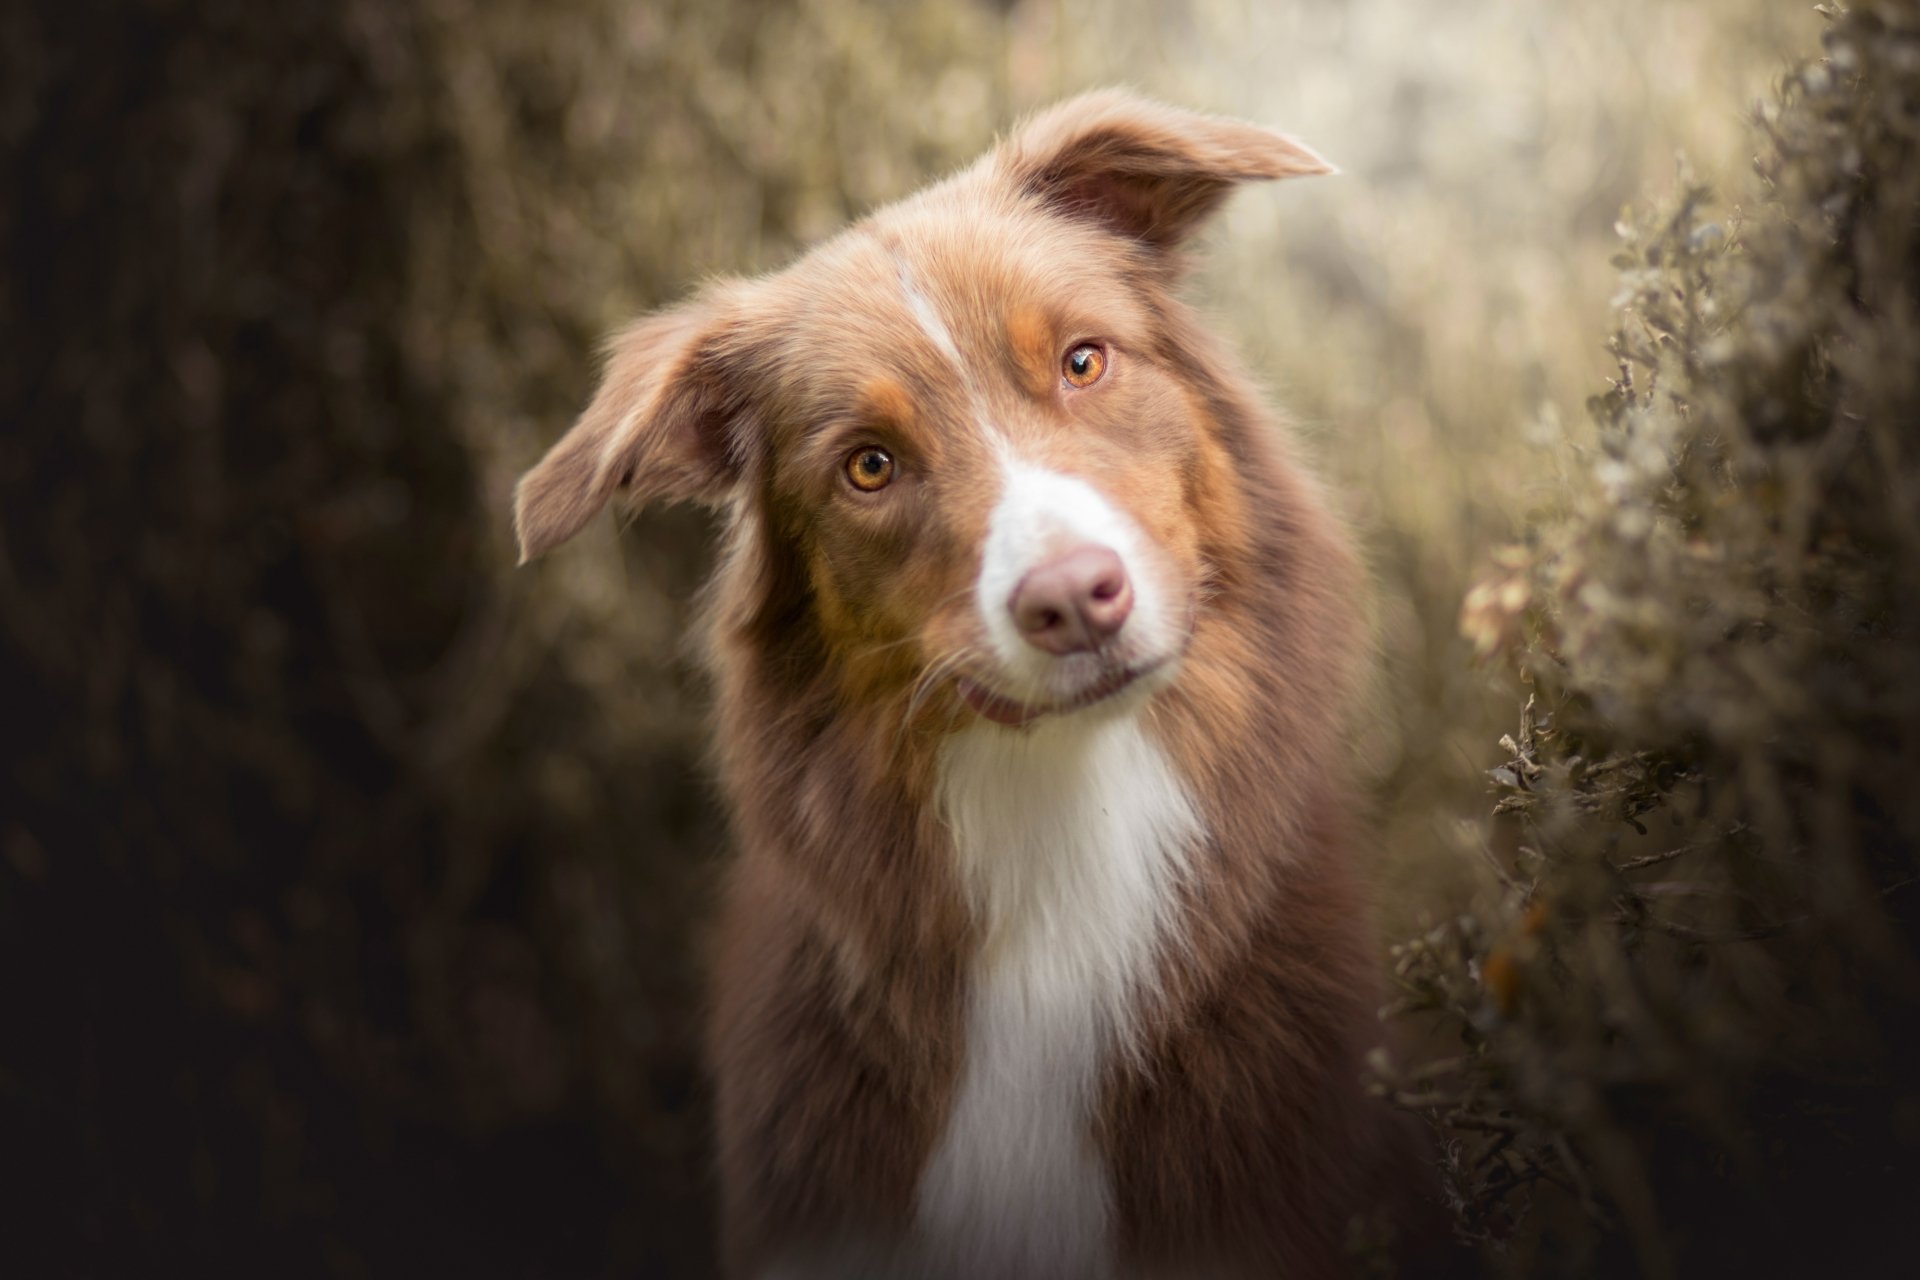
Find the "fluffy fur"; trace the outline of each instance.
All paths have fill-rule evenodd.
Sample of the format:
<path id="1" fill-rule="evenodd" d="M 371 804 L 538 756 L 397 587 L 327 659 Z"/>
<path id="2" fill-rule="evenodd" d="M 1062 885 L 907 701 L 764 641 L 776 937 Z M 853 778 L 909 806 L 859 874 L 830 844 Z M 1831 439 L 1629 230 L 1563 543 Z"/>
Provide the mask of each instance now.
<path id="1" fill-rule="evenodd" d="M 709 1041 L 718 1088 L 725 1251 L 735 1275 L 1056 1277 L 1337 1275 L 1349 1216 L 1373 1203 L 1389 1127 L 1358 1085 L 1375 1002 L 1367 917 L 1348 849 L 1340 725 L 1359 650 L 1358 572 L 1345 535 L 1239 372 L 1175 295 L 1182 244 L 1237 182 L 1327 172 L 1326 162 L 1283 134 L 1102 92 L 1044 112 L 964 173 L 867 218 L 775 276 L 717 284 L 616 339 L 601 388 L 577 425 L 521 483 L 516 521 L 527 557 L 575 534 L 610 498 L 703 500 L 729 512 L 726 550 L 711 591 L 706 649 L 716 681 L 718 761 L 739 847 L 721 920 Z M 1135 595 L 1124 628 L 1093 652 L 1042 654 L 1006 619 L 1008 592 L 1061 549 L 1095 542 L 1119 552 Z M 884 447 L 895 472 L 875 493 L 848 483 L 848 458 Z M 1063 355 L 1092 342 L 1106 371 L 1086 388 L 1062 379 Z"/>

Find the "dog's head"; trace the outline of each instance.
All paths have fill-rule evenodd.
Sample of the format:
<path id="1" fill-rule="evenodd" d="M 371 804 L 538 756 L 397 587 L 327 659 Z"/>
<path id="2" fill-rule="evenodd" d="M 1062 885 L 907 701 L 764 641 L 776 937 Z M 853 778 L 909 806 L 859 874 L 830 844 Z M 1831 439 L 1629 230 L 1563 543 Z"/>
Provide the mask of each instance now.
<path id="1" fill-rule="evenodd" d="M 1237 182 L 1328 172 L 1314 152 L 1278 133 L 1103 91 L 1043 112 L 966 172 L 869 217 L 776 275 L 712 285 L 684 306 L 646 318 L 615 340 L 601 388 L 575 427 L 519 484 L 516 517 L 523 557 L 534 557 L 574 534 L 610 500 L 692 500 L 732 509 L 739 533 L 727 567 L 757 599 L 746 610 L 774 629 L 807 634 L 848 697 L 909 697 L 951 690 L 977 713 L 1006 724 L 1075 711 L 1173 678 L 1210 572 L 1208 533 L 1243 502 L 1205 390 L 1183 358 L 1171 289 L 1183 243 Z"/>

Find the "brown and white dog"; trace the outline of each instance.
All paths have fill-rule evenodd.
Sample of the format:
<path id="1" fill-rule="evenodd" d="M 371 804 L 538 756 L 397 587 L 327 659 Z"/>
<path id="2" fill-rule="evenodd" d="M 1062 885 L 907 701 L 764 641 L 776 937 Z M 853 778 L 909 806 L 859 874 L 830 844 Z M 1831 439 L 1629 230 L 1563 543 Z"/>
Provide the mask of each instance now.
<path id="1" fill-rule="evenodd" d="M 719 767 L 739 846 L 721 928 L 711 1021 L 729 1268 L 744 1276 L 999 1278 L 1277 1276 L 1298 1280 L 1341 1272 L 1349 1217 L 1369 1204 L 1389 1125 L 1363 1096 L 1360 1057 L 1377 1032 L 1368 916 L 1347 846 L 1340 724 L 1362 644 L 1357 563 L 1341 526 L 1236 367 L 1176 296 L 1183 244 L 1237 183 L 1328 172 L 1300 142 L 1263 129 L 1102 91 L 1043 112 L 965 172 L 869 216 L 776 275 L 714 284 L 616 338 L 602 385 L 577 425 L 519 485 L 516 517 L 525 557 L 570 538 L 609 501 L 697 500 L 728 512 L 727 547 L 711 588 L 706 650 L 717 685 Z"/>

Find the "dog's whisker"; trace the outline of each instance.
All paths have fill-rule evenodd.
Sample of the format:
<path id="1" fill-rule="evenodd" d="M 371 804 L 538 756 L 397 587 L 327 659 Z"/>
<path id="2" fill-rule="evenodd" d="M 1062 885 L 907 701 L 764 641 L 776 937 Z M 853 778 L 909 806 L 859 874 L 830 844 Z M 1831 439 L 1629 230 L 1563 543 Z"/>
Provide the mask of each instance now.
<path id="1" fill-rule="evenodd" d="M 940 684 L 967 664 L 978 660 L 983 656 L 976 646 L 965 646 L 943 655 L 930 664 L 915 682 L 902 715 L 900 726 L 901 735 L 908 730 L 925 701 Z"/>
<path id="2" fill-rule="evenodd" d="M 929 667 L 918 679 L 910 696 L 907 713 L 910 719 L 922 702 L 946 677 L 955 672 L 963 665 L 978 656 L 975 649 L 968 647 L 950 653 Z"/>
<path id="3" fill-rule="evenodd" d="M 918 633 L 886 641 L 877 641 L 857 649 L 853 656 L 862 659 L 869 658 L 896 649 L 924 643 L 923 638 Z M 928 616 L 936 616 L 956 601 L 974 593 L 974 587 L 970 582 L 933 602 L 927 609 Z"/>

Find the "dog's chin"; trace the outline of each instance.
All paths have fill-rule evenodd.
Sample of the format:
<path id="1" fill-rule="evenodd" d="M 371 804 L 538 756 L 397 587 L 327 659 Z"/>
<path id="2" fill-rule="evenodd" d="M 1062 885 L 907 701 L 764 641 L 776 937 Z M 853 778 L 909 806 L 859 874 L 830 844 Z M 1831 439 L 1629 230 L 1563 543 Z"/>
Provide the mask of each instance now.
<path id="1" fill-rule="evenodd" d="M 1180 662 L 1178 652 L 1129 664 L 1107 666 L 1076 690 L 1032 700 L 1021 699 L 1000 691 L 984 681 L 963 675 L 956 680 L 959 695 L 968 708 L 985 721 L 1008 728 L 1025 728 L 1039 723 L 1061 721 L 1126 710 L 1141 703 L 1173 682 Z"/>

